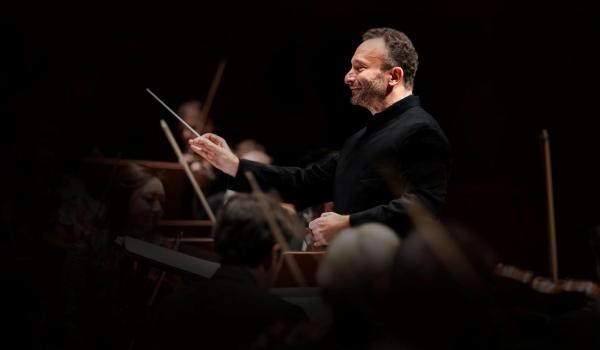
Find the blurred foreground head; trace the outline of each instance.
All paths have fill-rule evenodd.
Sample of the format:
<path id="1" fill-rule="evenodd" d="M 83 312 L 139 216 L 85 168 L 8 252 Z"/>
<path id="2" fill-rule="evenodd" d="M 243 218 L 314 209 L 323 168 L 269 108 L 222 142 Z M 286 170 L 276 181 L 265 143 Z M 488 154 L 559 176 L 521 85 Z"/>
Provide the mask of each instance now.
<path id="1" fill-rule="evenodd" d="M 389 227 L 376 223 L 369 223 L 343 231 L 332 242 L 323 261 L 320 266 L 317 277 L 319 284 L 330 297 L 337 299 L 332 302 L 337 302 L 346 297 L 353 298 L 360 294 L 369 293 L 374 288 L 387 284 L 389 275 L 396 252 L 400 245 L 400 239 Z"/>
<path id="2" fill-rule="evenodd" d="M 268 269 L 272 266 L 273 259 L 277 257 L 279 248 L 269 226 L 260 202 L 268 207 L 270 212 L 274 215 L 276 223 L 287 240 L 292 236 L 294 231 L 298 229 L 296 221 L 281 207 L 277 201 L 266 195 L 259 198 L 253 194 L 239 193 L 231 197 L 220 211 L 214 229 L 214 238 L 215 250 L 219 255 L 223 264 L 230 265 L 235 265 L 255 268 L 261 266 Z"/>
<path id="3" fill-rule="evenodd" d="M 400 246 L 400 240 L 397 234 L 386 226 L 376 223 L 370 223 L 342 231 L 331 243 L 317 273 L 317 281 L 322 290 L 324 299 L 332 308 L 334 321 L 331 333 L 335 343 L 341 346 L 354 346 L 370 344 L 380 337 L 382 328 L 381 324 L 383 320 L 382 314 L 387 308 L 386 302 L 389 294 L 391 282 L 391 275 L 394 259 Z"/>
<path id="4" fill-rule="evenodd" d="M 388 315 L 389 332 L 399 339 L 402 344 L 411 348 L 427 349 L 432 348 L 452 348 L 456 347 L 469 348 L 487 347 L 494 331 L 494 310 L 490 296 L 490 284 L 494 268 L 497 262 L 496 255 L 476 237 L 463 229 L 455 227 L 441 233 L 446 241 L 456 249 L 435 250 L 431 241 L 435 236 L 427 235 L 417 231 L 411 233 L 404 240 L 394 265 L 393 296 Z"/>

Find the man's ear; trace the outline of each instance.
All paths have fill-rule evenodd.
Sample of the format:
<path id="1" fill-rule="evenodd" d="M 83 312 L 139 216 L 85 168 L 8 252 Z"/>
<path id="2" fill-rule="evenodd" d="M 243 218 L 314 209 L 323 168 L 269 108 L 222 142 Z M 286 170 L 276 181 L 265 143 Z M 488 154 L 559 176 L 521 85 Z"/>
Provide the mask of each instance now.
<path id="1" fill-rule="evenodd" d="M 271 250 L 270 254 L 263 259 L 262 266 L 266 269 L 264 270 L 274 269 L 278 266 L 282 257 L 282 250 L 278 243 L 274 244 Z"/>
<path id="2" fill-rule="evenodd" d="M 404 72 L 403 71 L 401 67 L 394 67 L 390 70 L 390 74 L 391 78 L 389 84 L 393 86 L 403 83 Z"/>
<path id="3" fill-rule="evenodd" d="M 281 261 L 283 251 L 280 245 L 276 243 L 272 248 L 271 254 L 273 259 L 274 264 L 275 263 L 279 263 L 280 259 Z"/>

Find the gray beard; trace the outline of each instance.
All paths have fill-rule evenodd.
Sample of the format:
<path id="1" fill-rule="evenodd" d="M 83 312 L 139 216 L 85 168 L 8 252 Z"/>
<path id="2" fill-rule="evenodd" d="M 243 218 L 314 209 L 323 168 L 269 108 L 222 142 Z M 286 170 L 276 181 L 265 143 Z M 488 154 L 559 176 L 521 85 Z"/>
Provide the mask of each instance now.
<path id="1" fill-rule="evenodd" d="M 356 94 L 352 95 L 351 100 L 352 104 L 361 106 L 367 108 L 373 105 L 374 101 L 382 101 L 387 95 L 387 88 L 382 77 L 384 75 L 382 74 L 375 79 L 371 81 L 364 81 Z"/>

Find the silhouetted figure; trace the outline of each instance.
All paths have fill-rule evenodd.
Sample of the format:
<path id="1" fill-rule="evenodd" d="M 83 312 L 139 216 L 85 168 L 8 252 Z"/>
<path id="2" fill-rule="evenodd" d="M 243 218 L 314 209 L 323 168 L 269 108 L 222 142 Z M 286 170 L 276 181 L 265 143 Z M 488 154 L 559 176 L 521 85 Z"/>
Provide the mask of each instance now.
<path id="1" fill-rule="evenodd" d="M 389 309 L 389 296 L 392 277 L 392 269 L 395 257 L 401 244 L 399 236 L 386 226 L 378 223 L 368 223 L 342 231 L 331 243 L 317 273 L 317 281 L 322 290 L 324 302 L 331 306 L 333 321 L 329 329 L 321 330 L 323 336 L 312 343 L 303 344 L 300 348 L 335 349 L 368 349 L 384 341 L 384 315 Z"/>
<path id="2" fill-rule="evenodd" d="M 271 164 L 272 160 L 271 156 L 267 154 L 264 146 L 253 139 L 244 139 L 237 144 L 235 148 L 235 152 L 238 157 L 264 164 Z M 209 196 L 207 199 L 209 206 L 216 216 L 220 210 L 228 199 L 237 193 L 237 192 L 230 190 L 225 189 Z M 194 211 L 194 217 L 200 219 L 209 219 L 203 207 L 196 205 Z"/>
<path id="3" fill-rule="evenodd" d="M 222 265 L 211 280 L 198 280 L 193 287 L 172 296 L 158 307 L 155 322 L 144 347 L 164 349 L 187 349 L 191 348 L 214 349 L 231 349 L 260 347 L 267 344 L 271 345 L 283 342 L 294 326 L 306 319 L 304 312 L 299 308 L 269 294 L 267 289 L 272 281 L 274 269 L 280 257 L 280 248 L 269 230 L 265 217 L 258 204 L 256 197 L 246 194 L 239 194 L 232 197 L 220 211 L 214 231 L 215 249 L 220 256 Z M 296 229 L 291 217 L 275 201 L 265 198 L 281 229 L 286 235 L 290 235 Z"/>
<path id="4" fill-rule="evenodd" d="M 180 132 L 179 136 L 181 140 L 183 157 L 188 164 L 196 181 L 204 193 L 207 197 L 224 189 L 225 185 L 224 178 L 210 163 L 198 156 L 190 150 L 188 141 L 196 137 L 190 130 L 185 127 L 182 123 L 178 123 L 178 128 Z M 199 133 L 214 132 L 214 124 L 213 120 L 205 115 L 202 110 L 202 103 L 197 100 L 188 100 L 180 105 L 178 109 L 178 113 L 184 121 Z M 187 188 L 187 202 L 185 205 L 186 216 L 197 219 L 204 219 L 208 218 L 205 213 L 199 200 L 190 183 Z"/>
<path id="5" fill-rule="evenodd" d="M 496 261 L 495 254 L 477 239 L 461 229 L 454 228 L 448 232 L 439 232 L 435 235 L 414 231 L 403 242 L 395 262 L 393 290 L 386 326 L 386 330 L 395 345 L 407 349 L 503 349 L 510 345 L 512 340 L 506 336 L 506 319 L 504 313 L 500 311 L 492 296 L 492 274 Z"/>
<path id="6" fill-rule="evenodd" d="M 158 173 L 152 169 L 132 163 L 119 168 L 108 191 L 104 235 L 98 237 L 94 250 L 98 252 L 94 258 L 95 262 L 94 267 L 91 271 L 94 277 L 95 286 L 89 298 L 91 307 L 87 321 L 90 325 L 89 335 L 91 344 L 98 348 L 107 348 L 126 349 L 132 344 L 146 318 L 148 301 L 156 283 L 153 279 L 159 273 L 146 264 L 132 259 L 118 242 L 123 236 L 130 236 L 159 245 L 162 239 L 155 229 L 162 216 L 165 197 L 164 187 Z"/>

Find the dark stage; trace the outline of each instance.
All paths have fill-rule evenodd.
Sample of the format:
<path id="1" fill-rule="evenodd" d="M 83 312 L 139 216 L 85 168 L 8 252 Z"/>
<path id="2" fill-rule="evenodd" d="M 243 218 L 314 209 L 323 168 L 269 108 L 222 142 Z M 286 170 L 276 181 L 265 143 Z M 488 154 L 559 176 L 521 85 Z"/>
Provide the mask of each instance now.
<path id="1" fill-rule="evenodd" d="M 600 168 L 596 154 L 600 147 L 598 135 L 598 17 L 589 2 L 575 1 L 560 3 L 482 2 L 326 1 L 309 1 L 256 2 L 106 1 L 15 3 L 0 14 L 2 53 L 0 57 L 3 173 L 2 197 L 19 205 L 7 205 L 2 215 L 7 227 L 14 227 L 11 209 L 36 200 L 35 184 L 51 174 L 66 172 L 79 158 L 100 155 L 114 158 L 177 161 L 158 123 L 163 118 L 175 129 L 177 121 L 144 91 L 149 87 L 173 108 L 189 99 L 205 99 L 219 61 L 226 58 L 226 66 L 209 115 L 215 122 L 215 132 L 234 144 L 245 138 L 253 138 L 264 144 L 277 165 L 296 165 L 306 152 L 321 147 L 336 149 L 370 117 L 369 111 L 349 104 L 350 93 L 343 79 L 361 35 L 369 27 L 388 26 L 407 32 L 419 53 L 419 65 L 414 92 L 446 133 L 451 144 L 453 163 L 443 221 L 464 226 L 487 242 L 504 263 L 549 276 L 545 180 L 540 135 L 547 128 L 551 143 L 556 211 L 559 271 L 561 278 L 595 279 L 594 259 L 589 242 L 589 230 L 599 224 Z M 23 247 L 10 243 L 7 252 L 12 256 Z"/>

